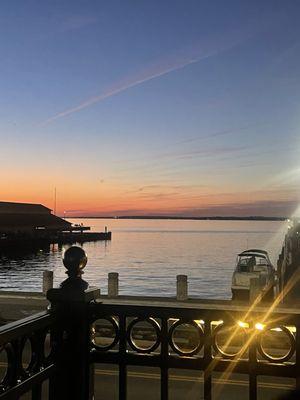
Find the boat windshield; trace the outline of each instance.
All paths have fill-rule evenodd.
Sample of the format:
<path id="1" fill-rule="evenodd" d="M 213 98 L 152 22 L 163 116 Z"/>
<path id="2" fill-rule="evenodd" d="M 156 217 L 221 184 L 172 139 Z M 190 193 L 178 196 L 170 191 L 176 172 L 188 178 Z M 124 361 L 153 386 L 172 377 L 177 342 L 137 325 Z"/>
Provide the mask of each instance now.
<path id="1" fill-rule="evenodd" d="M 248 256 L 240 256 L 238 260 L 237 267 L 237 271 L 242 272 L 268 272 L 269 265 L 267 259 L 264 257 L 257 256 L 252 256 L 246 255 Z"/>

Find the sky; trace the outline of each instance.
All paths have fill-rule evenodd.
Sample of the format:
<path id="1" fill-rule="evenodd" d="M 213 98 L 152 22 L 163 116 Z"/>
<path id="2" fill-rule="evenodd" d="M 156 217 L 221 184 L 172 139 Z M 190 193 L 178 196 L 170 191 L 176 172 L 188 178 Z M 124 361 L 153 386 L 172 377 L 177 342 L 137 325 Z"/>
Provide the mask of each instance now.
<path id="1" fill-rule="evenodd" d="M 299 0 L 200 0 L 172 1 L 150 0 L 107 1 L 91 0 L 11 1 L 5 0 L 1 2 L 0 25 L 0 137 L 1 143 L 0 200 L 41 203 L 53 209 L 56 191 L 56 214 L 68 216 L 169 215 L 179 216 L 236 215 L 290 216 L 295 214 L 300 204 L 300 136 L 300 27 L 299 22 L 300 4 Z"/>

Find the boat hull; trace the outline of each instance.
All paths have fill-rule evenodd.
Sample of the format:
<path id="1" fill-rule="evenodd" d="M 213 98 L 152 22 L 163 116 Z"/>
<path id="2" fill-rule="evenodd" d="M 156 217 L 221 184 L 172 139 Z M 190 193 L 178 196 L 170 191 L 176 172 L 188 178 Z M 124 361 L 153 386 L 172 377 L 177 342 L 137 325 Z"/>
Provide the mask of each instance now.
<path id="1" fill-rule="evenodd" d="M 250 300 L 250 290 L 247 288 L 242 288 L 244 289 L 238 288 L 233 288 L 231 289 L 232 295 L 232 300 L 242 301 L 246 301 L 249 302 Z M 273 286 L 266 290 L 262 290 L 262 294 L 261 301 L 264 302 L 272 302 L 274 299 L 274 286 Z"/>
<path id="2" fill-rule="evenodd" d="M 232 300 L 245 301 L 249 301 L 250 299 L 250 290 L 246 289 L 233 289 L 233 288 L 231 289 L 232 293 Z"/>

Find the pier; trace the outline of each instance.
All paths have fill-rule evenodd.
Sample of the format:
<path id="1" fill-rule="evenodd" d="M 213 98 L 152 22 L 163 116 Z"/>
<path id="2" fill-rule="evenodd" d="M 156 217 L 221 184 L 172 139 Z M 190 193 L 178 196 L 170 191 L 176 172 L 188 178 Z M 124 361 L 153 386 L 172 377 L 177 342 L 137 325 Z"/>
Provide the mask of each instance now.
<path id="1" fill-rule="evenodd" d="M 79 224 L 73 225 L 69 222 L 52 214 L 50 209 L 40 204 L 17 203 L 7 202 L 0 202 L 0 250 L 7 250 L 25 248 L 42 248 L 51 244 L 82 243 L 89 241 L 107 240 L 111 240 L 113 234 L 105 227 L 105 232 L 90 232 L 90 227 Z"/>
<path id="2" fill-rule="evenodd" d="M 18 250 L 25 249 L 33 249 L 44 248 L 52 244 L 69 244 L 80 243 L 80 244 L 91 241 L 108 240 L 112 239 L 112 232 L 87 232 L 83 233 L 77 232 L 62 232 L 60 233 L 50 234 L 44 237 L 38 236 L 19 236 L 7 237 L 0 239 L 0 250 L 5 251 L 13 250 L 14 252 L 17 247 Z"/>

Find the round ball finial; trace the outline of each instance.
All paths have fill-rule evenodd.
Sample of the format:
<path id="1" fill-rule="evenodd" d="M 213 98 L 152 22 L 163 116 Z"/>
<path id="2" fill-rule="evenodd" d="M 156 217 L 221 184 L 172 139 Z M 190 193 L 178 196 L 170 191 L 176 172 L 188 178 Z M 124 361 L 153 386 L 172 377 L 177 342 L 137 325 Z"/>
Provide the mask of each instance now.
<path id="1" fill-rule="evenodd" d="M 67 270 L 67 274 L 71 277 L 80 277 L 83 273 L 82 269 L 83 270 L 87 263 L 87 256 L 84 250 L 80 247 L 76 246 L 72 246 L 65 251 L 63 257 L 63 263 Z"/>

